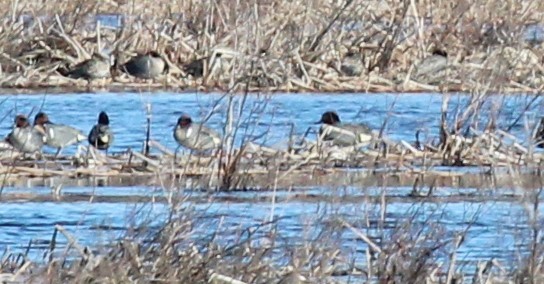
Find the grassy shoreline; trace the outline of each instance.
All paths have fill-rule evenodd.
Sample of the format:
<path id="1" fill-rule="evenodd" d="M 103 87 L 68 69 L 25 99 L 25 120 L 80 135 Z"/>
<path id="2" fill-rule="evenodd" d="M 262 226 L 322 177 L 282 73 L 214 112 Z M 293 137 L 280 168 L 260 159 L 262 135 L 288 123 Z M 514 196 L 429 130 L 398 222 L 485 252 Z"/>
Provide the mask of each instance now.
<path id="1" fill-rule="evenodd" d="M 72 67 L 99 51 L 113 54 L 121 64 L 135 54 L 157 50 L 170 67 L 169 74 L 154 79 L 153 88 L 163 87 L 210 91 L 311 92 L 446 92 L 459 91 L 471 93 L 485 88 L 494 93 L 539 92 L 544 88 L 544 73 L 541 67 L 544 37 L 537 30 L 543 27 L 544 4 L 537 1 L 514 0 L 506 2 L 487 0 L 450 2 L 347 1 L 339 2 L 269 1 L 258 3 L 239 1 L 234 5 L 225 5 L 213 2 L 191 1 L 180 3 L 143 1 L 139 3 L 117 2 L 89 3 L 62 0 L 28 4 L 16 2 L 3 4 L 4 12 L 0 40 L 2 48 L 0 59 L 0 88 L 33 89 L 55 87 L 83 89 L 89 82 L 64 77 L 59 70 Z M 114 77 L 92 85 L 128 87 L 136 85 L 151 86 L 117 71 Z M 119 17 L 117 26 L 103 22 L 97 25 L 96 15 Z M 493 16 L 487 11 L 498 11 Z"/>

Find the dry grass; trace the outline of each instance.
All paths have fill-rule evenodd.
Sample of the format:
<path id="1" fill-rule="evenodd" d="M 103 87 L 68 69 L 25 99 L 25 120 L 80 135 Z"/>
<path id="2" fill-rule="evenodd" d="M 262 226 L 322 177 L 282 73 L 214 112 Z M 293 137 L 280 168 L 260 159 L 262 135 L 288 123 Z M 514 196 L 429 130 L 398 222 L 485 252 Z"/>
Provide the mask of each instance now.
<path id="1" fill-rule="evenodd" d="M 542 44 L 521 40 L 526 25 L 542 22 L 544 5 L 538 1 L 516 0 L 503 1 L 487 0 L 450 2 L 444 1 L 366 1 L 358 0 L 340 1 L 238 1 L 232 3 L 192 1 L 102 1 L 96 2 L 74 1 L 43 1 L 37 2 L 11 1 L 3 2 L 0 31 L 0 44 L 3 48 L 0 57 L 1 75 L 0 86 L 13 88 L 60 87 L 85 86 L 84 82 L 64 78 L 56 71 L 59 66 L 72 65 L 88 58 L 100 46 L 114 51 L 121 61 L 135 52 L 157 50 L 167 59 L 171 67 L 167 78 L 158 79 L 155 83 L 143 84 L 121 77 L 115 77 L 108 87 L 156 87 L 214 89 L 226 90 L 248 81 L 250 90 L 319 91 L 469 91 L 482 84 L 489 84 L 494 91 L 539 91 L 542 86 Z M 435 49 L 447 51 L 449 61 L 438 71 L 427 74 L 420 73 L 429 63 L 422 62 Z M 101 13 L 124 14 L 122 29 L 96 28 L 94 16 Z M 195 65 L 202 69 L 202 74 L 196 76 L 186 75 L 195 72 Z M 23 16 L 35 19 L 31 22 L 23 22 Z M 349 50 L 356 56 L 347 56 Z"/>

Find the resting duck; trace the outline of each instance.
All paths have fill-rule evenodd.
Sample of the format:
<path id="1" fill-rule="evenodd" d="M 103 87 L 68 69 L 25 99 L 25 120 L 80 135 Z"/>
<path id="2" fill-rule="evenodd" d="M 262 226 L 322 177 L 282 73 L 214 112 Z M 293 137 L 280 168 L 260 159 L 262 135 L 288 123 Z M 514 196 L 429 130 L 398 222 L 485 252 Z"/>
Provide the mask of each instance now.
<path id="1" fill-rule="evenodd" d="M 169 69 L 167 64 L 163 58 L 155 51 L 151 51 L 147 53 L 142 55 L 138 55 L 132 58 L 121 66 L 120 70 L 128 74 L 138 78 L 145 79 L 153 79 L 157 77 L 162 74 L 166 74 Z"/>
<path id="2" fill-rule="evenodd" d="M 111 70 L 112 62 L 111 58 L 100 53 L 93 53 L 91 59 L 86 60 L 76 65 L 70 70 L 66 72 L 60 72 L 65 76 L 70 78 L 92 80 L 96 79 L 109 78 L 111 75 Z"/>
<path id="3" fill-rule="evenodd" d="M 111 130 L 109 126 L 109 118 L 106 112 L 103 111 L 99 113 L 98 119 L 98 123 L 92 127 L 88 135 L 88 140 L 89 144 L 95 147 L 100 150 L 106 150 L 110 147 L 113 142 L 114 138 L 113 132 Z"/>
<path id="4" fill-rule="evenodd" d="M 25 153 L 31 153 L 40 152 L 43 146 L 44 142 L 44 137 L 43 133 L 32 127 L 30 125 L 26 116 L 21 114 L 16 116 L 15 120 L 15 124 L 13 129 L 11 133 L 7 136 L 6 141 L 12 146 L 19 151 Z"/>
<path id="5" fill-rule="evenodd" d="M 203 124 L 198 123 L 194 123 L 189 115 L 183 114 L 179 118 L 173 132 L 173 135 L 178 144 L 192 150 L 199 151 L 203 151 L 217 149 L 221 146 L 221 138 L 219 134 L 213 130 L 204 126 Z"/>
<path id="6" fill-rule="evenodd" d="M 78 143 L 85 140 L 87 138 L 81 131 L 70 126 L 58 124 L 53 124 L 49 119 L 47 114 L 40 112 L 35 116 L 34 123 L 34 127 L 40 131 L 45 137 L 45 145 L 52 147 L 57 148 L 57 153 L 56 151 L 55 158 L 59 155 L 64 147 Z"/>
<path id="7" fill-rule="evenodd" d="M 337 113 L 332 111 L 328 111 L 323 113 L 321 119 L 317 122 L 322 124 L 319 131 L 319 135 L 323 138 L 324 141 L 332 141 L 333 145 L 342 146 L 350 146 L 358 144 L 368 145 L 372 139 L 372 131 L 370 127 L 365 124 L 347 124 L 341 123 L 340 119 Z"/>

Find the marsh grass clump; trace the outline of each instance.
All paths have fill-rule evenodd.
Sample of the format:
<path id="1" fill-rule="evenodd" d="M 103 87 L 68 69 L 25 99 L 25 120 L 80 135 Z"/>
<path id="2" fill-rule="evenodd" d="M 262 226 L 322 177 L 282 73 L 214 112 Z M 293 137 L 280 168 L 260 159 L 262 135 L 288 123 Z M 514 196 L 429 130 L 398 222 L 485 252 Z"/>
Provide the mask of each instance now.
<path id="1" fill-rule="evenodd" d="M 58 225 L 56 231 L 68 238 L 73 249 L 69 249 L 66 256 L 50 257 L 46 265 L 36 270 L 28 277 L 29 281 L 44 279 L 56 283 L 86 283 L 93 282 L 106 283 L 131 282 L 202 283 L 230 283 L 235 280 L 241 283 L 275 283 L 285 278 L 304 279 L 327 279 L 334 272 L 329 266 L 334 262 L 340 251 L 328 237 L 332 233 L 326 229 L 315 239 L 285 239 L 277 225 L 277 220 L 233 227 L 224 226 L 191 210 L 187 209 L 173 213 L 161 224 L 155 227 L 142 226 L 130 230 L 122 239 L 96 250 L 81 247 L 70 233 Z"/>
<path id="2" fill-rule="evenodd" d="M 239 1 L 232 5 L 224 5 L 210 1 L 189 1 L 174 3 L 170 1 L 112 2 L 77 2 L 61 0 L 35 3 L 7 2 L 2 4 L 3 11 L 0 35 L 3 51 L 0 61 L 2 73 L 1 86 L 24 88 L 52 86 L 70 87 L 85 86 L 80 81 L 64 77 L 58 70 L 75 66 L 89 59 L 94 52 L 111 53 L 115 58 L 116 66 L 121 66 L 137 54 L 157 52 L 169 67 L 168 75 L 159 77 L 144 86 L 214 89 L 228 90 L 233 79 L 251 78 L 250 90 L 329 91 L 409 91 L 470 90 L 490 79 L 495 90 L 535 90 L 542 84 L 542 72 L 538 67 L 542 51 L 543 36 L 538 33 L 544 8 L 540 2 L 522 0 L 502 1 L 488 0 L 449 2 L 373 1 L 351 0 L 337 2 L 323 1 L 306 2 L 264 1 L 257 2 Z M 143 82 L 117 72 L 108 84 L 109 88 L 142 86 Z M 430 77 L 423 70 L 438 70 Z M 428 60 L 441 54 L 444 60 Z"/>

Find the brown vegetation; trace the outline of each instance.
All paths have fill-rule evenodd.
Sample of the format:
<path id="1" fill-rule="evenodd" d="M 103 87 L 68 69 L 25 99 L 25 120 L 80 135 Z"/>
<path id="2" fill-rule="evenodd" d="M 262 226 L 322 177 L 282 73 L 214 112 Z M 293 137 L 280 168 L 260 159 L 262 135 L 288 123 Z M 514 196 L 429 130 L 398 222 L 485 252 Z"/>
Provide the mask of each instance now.
<path id="1" fill-rule="evenodd" d="M 237 1 L 232 3 L 213 1 L 62 1 L 9 1 L 1 4 L 4 12 L 0 29 L 1 65 L 0 87 L 19 88 L 54 87 L 74 87 L 85 85 L 84 81 L 65 78 L 57 70 L 89 59 L 91 54 L 103 48 L 110 49 L 121 63 L 136 52 L 158 51 L 170 64 L 170 74 L 146 85 L 117 75 L 107 86 L 114 88 L 134 86 L 233 90 L 240 82 L 249 81 L 249 90 L 322 91 L 470 91 L 482 85 L 491 87 L 491 91 L 539 91 L 542 87 L 542 34 L 529 36 L 530 24 L 541 24 L 544 6 L 540 1 L 517 0 L 505 1 L 486 0 L 468 1 L 364 1 L 360 0 L 336 1 Z M 112 28 L 103 23 L 96 25 L 96 14 L 120 15 L 121 28 Z"/>

